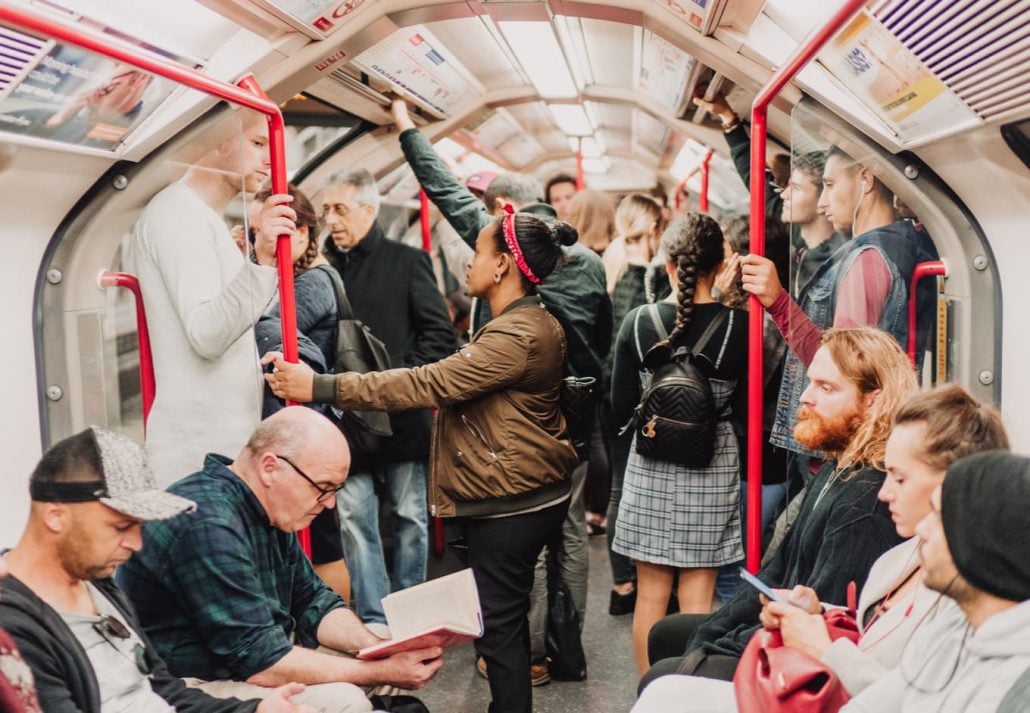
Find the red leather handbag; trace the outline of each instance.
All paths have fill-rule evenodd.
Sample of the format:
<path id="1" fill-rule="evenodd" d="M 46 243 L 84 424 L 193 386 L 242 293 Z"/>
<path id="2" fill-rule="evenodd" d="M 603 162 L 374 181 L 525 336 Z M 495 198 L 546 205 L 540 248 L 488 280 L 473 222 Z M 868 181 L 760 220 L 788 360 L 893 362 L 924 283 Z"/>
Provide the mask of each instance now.
<path id="1" fill-rule="evenodd" d="M 741 713 L 836 713 L 851 698 L 835 673 L 821 662 L 797 650 L 784 646 L 780 631 L 762 628 L 752 637 L 739 662 L 733 681 L 738 708 Z M 823 614 L 832 640 L 845 637 L 857 642 L 859 633 L 855 619 L 845 610 L 838 609 Z"/>

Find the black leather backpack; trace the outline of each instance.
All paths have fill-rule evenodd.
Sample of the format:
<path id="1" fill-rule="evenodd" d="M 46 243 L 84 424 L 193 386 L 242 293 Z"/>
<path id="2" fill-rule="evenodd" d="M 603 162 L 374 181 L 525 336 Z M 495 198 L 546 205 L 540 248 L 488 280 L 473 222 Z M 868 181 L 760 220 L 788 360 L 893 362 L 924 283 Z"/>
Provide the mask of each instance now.
<path id="1" fill-rule="evenodd" d="M 693 347 L 671 344 L 655 305 L 649 305 L 649 312 L 659 336 L 659 342 L 648 350 L 642 361 L 649 374 L 649 379 L 635 412 L 636 452 L 651 458 L 695 468 L 708 467 L 714 455 L 716 425 L 719 419 L 708 377 L 703 369 L 711 366 L 701 352 L 728 316 L 725 311 L 712 321 Z"/>

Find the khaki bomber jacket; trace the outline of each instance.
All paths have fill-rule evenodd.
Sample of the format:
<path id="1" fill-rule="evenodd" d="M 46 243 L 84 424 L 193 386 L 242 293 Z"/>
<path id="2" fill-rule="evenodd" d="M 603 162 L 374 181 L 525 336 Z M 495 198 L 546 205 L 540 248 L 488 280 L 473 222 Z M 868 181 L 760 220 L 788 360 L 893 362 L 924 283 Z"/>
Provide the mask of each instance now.
<path id="1" fill-rule="evenodd" d="M 434 516 L 483 516 L 519 512 L 555 501 L 569 490 L 569 475 L 577 462 L 559 406 L 559 394 L 566 358 L 566 344 L 562 328 L 535 295 L 518 299 L 476 333 L 470 344 L 435 364 L 363 374 L 315 375 L 314 401 L 335 403 L 341 409 L 400 411 L 419 408 L 437 408 L 430 455 L 430 510 Z"/>

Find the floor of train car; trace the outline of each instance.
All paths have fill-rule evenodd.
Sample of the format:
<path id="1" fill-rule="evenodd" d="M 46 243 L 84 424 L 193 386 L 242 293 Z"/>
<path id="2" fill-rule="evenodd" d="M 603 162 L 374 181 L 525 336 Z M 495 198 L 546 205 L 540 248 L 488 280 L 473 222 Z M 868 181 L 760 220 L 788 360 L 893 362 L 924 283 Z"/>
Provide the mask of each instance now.
<path id="1" fill-rule="evenodd" d="M 587 660 L 588 678 L 582 682 L 553 682 L 533 689 L 534 713 L 557 713 L 590 711 L 594 713 L 627 713 L 634 703 L 637 680 L 633 659 L 631 639 L 632 615 L 613 617 L 608 612 L 611 578 L 605 537 L 590 537 L 589 542 L 590 563 L 586 620 L 582 638 Z M 470 643 L 446 651 L 444 666 L 428 686 L 416 694 L 433 713 L 485 713 L 489 700 L 489 683 L 476 672 L 474 646 Z M 438 561 L 430 555 L 430 577 L 436 577 L 460 567 L 449 555 Z"/>

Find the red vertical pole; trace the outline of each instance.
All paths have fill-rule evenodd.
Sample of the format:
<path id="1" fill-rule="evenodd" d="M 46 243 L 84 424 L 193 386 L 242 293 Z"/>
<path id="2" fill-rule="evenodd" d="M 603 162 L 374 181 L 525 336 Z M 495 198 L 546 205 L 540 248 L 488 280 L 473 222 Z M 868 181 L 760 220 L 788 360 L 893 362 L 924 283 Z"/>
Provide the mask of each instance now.
<path id="1" fill-rule="evenodd" d="M 812 60 L 818 52 L 865 4 L 867 0 L 845 0 L 840 9 L 821 27 L 812 32 L 790 57 L 771 77 L 755 98 L 752 109 L 750 180 L 750 252 L 764 257 L 765 245 L 765 217 L 767 109 L 772 100 L 794 76 Z M 746 557 L 748 571 L 755 572 L 760 568 L 761 552 L 761 488 L 763 433 L 763 334 L 764 312 L 758 298 L 751 296 L 749 300 L 748 359 L 747 508 L 747 525 Z"/>
<path id="2" fill-rule="evenodd" d="M 577 191 L 583 190 L 586 186 L 585 181 L 585 177 L 583 165 L 582 142 L 582 137 L 577 140 L 576 165 L 576 187 Z"/>
<path id="3" fill-rule="evenodd" d="M 137 277 L 127 273 L 118 273 L 105 271 L 100 277 L 100 284 L 104 287 L 121 287 L 129 289 L 134 295 L 136 314 L 143 424 L 145 434 L 148 417 L 156 394 L 156 382 L 148 326 L 141 289 Z"/>
<path id="4" fill-rule="evenodd" d="M 699 198 L 699 211 L 703 213 L 708 213 L 709 209 L 709 195 L 710 161 L 714 153 L 714 149 L 709 149 L 706 153 L 700 165 L 701 187 Z"/>
<path id="5" fill-rule="evenodd" d="M 420 204 L 420 221 L 421 227 L 422 249 L 427 253 L 431 253 L 431 220 L 429 200 L 424 189 L 420 188 L 419 192 Z"/>

